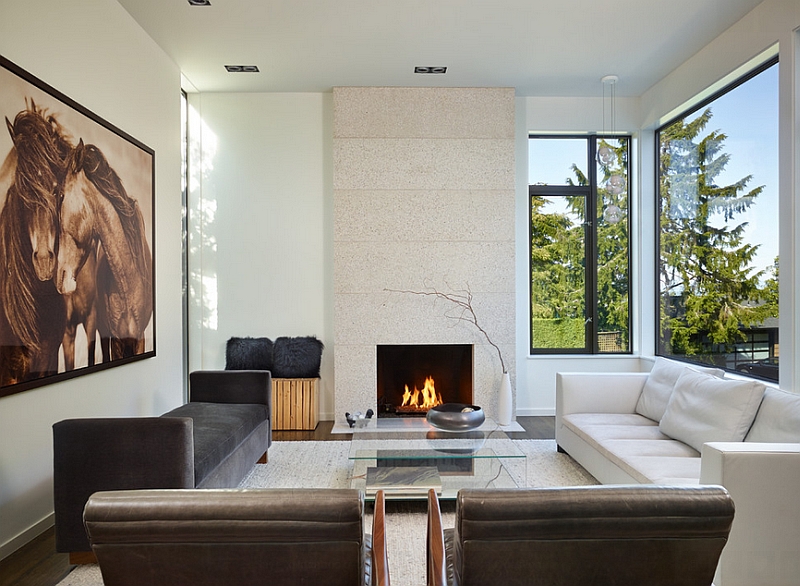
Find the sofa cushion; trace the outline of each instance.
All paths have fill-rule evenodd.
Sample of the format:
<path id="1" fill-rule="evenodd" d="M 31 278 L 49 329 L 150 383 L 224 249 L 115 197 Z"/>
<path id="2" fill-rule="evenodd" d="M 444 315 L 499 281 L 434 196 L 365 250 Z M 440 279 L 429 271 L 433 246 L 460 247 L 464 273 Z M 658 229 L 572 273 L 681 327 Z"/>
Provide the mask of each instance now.
<path id="1" fill-rule="evenodd" d="M 775 389 L 767 388 L 755 419 L 745 439 L 749 442 L 763 442 L 796 443 L 800 442 L 800 394 L 791 393 Z"/>
<path id="2" fill-rule="evenodd" d="M 569 429 L 605 458 L 638 482 L 643 483 L 654 483 L 663 478 L 675 478 L 678 484 L 696 484 L 699 478 L 700 454 L 691 447 L 660 432 L 658 425 L 654 421 L 637 414 L 611 414 L 577 413 L 563 416 L 562 424 Z M 694 479 L 685 476 L 690 470 L 697 470 Z M 639 469 L 640 464 L 647 465 L 646 473 Z M 689 460 L 697 461 L 690 464 Z"/>
<path id="3" fill-rule="evenodd" d="M 720 379 L 710 375 L 690 370 L 686 370 L 677 381 L 663 417 L 660 422 L 659 427 L 664 434 L 681 441 L 700 451 L 704 443 L 714 441 L 742 441 L 750 428 L 762 399 L 765 389 L 765 385 L 756 381 L 744 381 Z"/>
<path id="4" fill-rule="evenodd" d="M 655 360 L 654 366 L 649 374 L 644 386 L 635 410 L 639 414 L 658 422 L 662 419 L 675 384 L 680 376 L 687 370 L 693 370 L 699 372 L 704 372 L 720 378 L 724 375 L 724 371 L 714 368 L 695 366 L 690 366 L 658 356 Z"/>
<path id="5" fill-rule="evenodd" d="M 167 413 L 161 417 L 190 417 L 193 421 L 195 484 L 197 486 L 227 458 L 267 417 L 266 406 L 255 404 L 233 404 L 201 403 L 187 403 Z"/>
<path id="6" fill-rule="evenodd" d="M 647 483 L 667 485 L 699 485 L 701 462 L 701 457 L 673 456 L 634 456 L 625 460 L 626 465 L 647 479 Z"/>

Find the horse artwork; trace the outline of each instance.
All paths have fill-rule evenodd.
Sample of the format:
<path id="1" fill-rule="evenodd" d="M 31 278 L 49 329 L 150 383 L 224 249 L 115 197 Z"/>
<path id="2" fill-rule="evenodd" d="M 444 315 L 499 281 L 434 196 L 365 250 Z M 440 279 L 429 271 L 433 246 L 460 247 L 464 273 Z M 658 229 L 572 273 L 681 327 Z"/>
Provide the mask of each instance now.
<path id="1" fill-rule="evenodd" d="M 74 296 L 78 289 L 78 276 L 87 269 L 87 259 L 94 257 L 91 264 L 95 266 L 98 301 L 104 307 L 110 338 L 110 350 L 112 359 L 131 357 L 144 350 L 144 332 L 152 313 L 151 255 L 145 236 L 143 217 L 136 202 L 128 196 L 118 177 L 100 150 L 94 145 L 86 145 L 81 141 L 67 159 L 63 183 L 60 189 L 60 226 L 56 284 L 59 293 Z M 103 254 L 98 263 L 96 257 L 98 243 Z"/>
<path id="2" fill-rule="evenodd" d="M 5 119 L 7 132 L 0 133 L 0 342 L 0 397 L 155 355 L 153 243 L 154 175 L 154 151 L 0 56 L 0 113 Z"/>
<path id="3" fill-rule="evenodd" d="M 72 150 L 68 140 L 55 120 L 48 120 L 32 101 L 29 108 L 18 113 L 12 124 L 6 117 L 6 124 L 14 145 L 13 158 L 15 162 L 14 181 L 8 189 L 0 218 L 0 258 L 4 259 L 5 269 L 0 287 L 0 384 L 7 385 L 54 374 L 57 370 L 59 349 L 66 317 L 65 302 L 56 290 L 52 278 L 55 272 L 57 227 L 57 209 L 56 188 L 62 176 L 67 153 Z"/>

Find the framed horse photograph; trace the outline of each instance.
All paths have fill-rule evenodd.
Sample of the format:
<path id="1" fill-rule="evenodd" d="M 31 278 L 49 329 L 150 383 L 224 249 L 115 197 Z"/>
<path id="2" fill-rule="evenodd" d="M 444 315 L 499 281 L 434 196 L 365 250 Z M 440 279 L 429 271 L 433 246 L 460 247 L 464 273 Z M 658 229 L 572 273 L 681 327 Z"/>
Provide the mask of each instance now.
<path id="1" fill-rule="evenodd" d="M 0 278 L 0 397 L 150 357 L 155 356 L 155 286 L 154 257 L 155 151 L 0 55 L 0 111 L 5 123 L 0 133 L 0 265 L 3 269 Z"/>

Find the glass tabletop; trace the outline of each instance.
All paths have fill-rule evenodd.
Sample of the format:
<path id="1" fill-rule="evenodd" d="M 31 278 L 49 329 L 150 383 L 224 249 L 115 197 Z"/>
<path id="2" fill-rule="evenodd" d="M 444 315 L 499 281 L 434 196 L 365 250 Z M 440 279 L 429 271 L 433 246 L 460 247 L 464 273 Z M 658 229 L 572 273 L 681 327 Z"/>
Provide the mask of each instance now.
<path id="1" fill-rule="evenodd" d="M 497 424 L 489 420 L 477 430 L 466 432 L 445 432 L 432 427 L 426 420 L 399 420 L 371 421 L 354 428 L 349 454 L 353 467 L 351 475 L 351 487 L 365 490 L 367 498 L 371 498 L 377 489 L 384 489 L 387 498 L 426 498 L 428 488 L 435 488 L 442 499 L 454 498 L 460 488 L 493 488 L 525 486 L 526 476 L 526 456 Z"/>

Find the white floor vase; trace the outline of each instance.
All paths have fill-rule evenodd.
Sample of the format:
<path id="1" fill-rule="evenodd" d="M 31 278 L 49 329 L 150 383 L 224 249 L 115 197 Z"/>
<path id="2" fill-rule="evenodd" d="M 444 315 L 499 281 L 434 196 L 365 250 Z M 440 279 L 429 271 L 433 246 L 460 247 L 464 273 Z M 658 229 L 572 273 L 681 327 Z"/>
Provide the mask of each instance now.
<path id="1" fill-rule="evenodd" d="M 509 425 L 512 423 L 513 415 L 513 400 L 510 380 L 510 376 L 508 372 L 504 372 L 502 378 L 498 398 L 498 423 L 501 425 Z"/>

